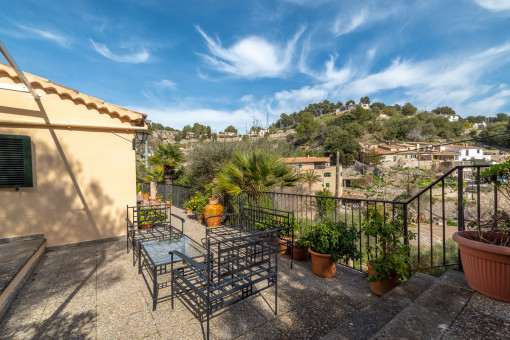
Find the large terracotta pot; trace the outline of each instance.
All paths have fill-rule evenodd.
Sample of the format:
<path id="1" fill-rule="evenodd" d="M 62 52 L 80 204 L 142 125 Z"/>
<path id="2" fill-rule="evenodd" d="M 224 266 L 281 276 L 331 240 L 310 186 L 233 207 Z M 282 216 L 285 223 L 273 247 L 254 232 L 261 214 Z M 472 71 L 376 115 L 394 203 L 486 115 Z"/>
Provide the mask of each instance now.
<path id="1" fill-rule="evenodd" d="M 144 201 L 148 201 L 149 199 L 150 194 L 148 193 L 142 193 L 142 197 Z"/>
<path id="2" fill-rule="evenodd" d="M 464 272 L 471 288 L 486 296 L 505 302 L 510 302 L 510 247 L 507 247 L 484 243 L 473 240 L 474 232 L 468 231 L 460 231 L 453 234 L 453 240 L 458 243 Z M 483 236 L 493 240 L 506 236 L 496 233 L 488 233 Z"/>
<path id="3" fill-rule="evenodd" d="M 331 278 L 335 277 L 336 273 L 336 263 L 332 260 L 332 256 L 329 254 L 323 254 L 317 253 L 308 248 L 309 253 L 311 254 L 312 262 L 312 272 L 316 275 L 320 277 L 327 278 Z"/>
<path id="4" fill-rule="evenodd" d="M 309 258 L 309 253 L 307 248 L 298 248 L 294 247 L 293 250 L 293 259 L 297 261 L 307 261 Z"/>
<path id="5" fill-rule="evenodd" d="M 207 218 L 211 216 L 222 215 L 224 210 L 223 206 L 219 203 L 219 199 L 214 197 L 210 198 L 209 199 L 209 203 L 205 206 L 204 211 L 204 215 L 207 222 L 209 228 L 216 228 L 220 225 L 222 217 L 220 216 L 211 218 L 207 220 Z"/>
<path id="6" fill-rule="evenodd" d="M 370 288 L 373 293 L 379 296 L 382 296 L 394 288 L 399 285 L 398 276 L 396 273 L 393 273 L 390 279 L 387 279 L 382 281 L 374 282 L 370 282 Z M 369 276 L 370 275 L 376 274 L 376 272 L 373 268 L 371 264 L 372 260 L 367 263 Z"/>

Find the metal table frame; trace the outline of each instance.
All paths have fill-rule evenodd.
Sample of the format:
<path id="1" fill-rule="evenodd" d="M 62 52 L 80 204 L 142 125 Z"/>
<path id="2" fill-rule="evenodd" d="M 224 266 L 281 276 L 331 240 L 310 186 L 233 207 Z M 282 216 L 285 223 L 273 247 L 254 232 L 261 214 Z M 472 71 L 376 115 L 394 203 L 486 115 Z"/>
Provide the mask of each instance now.
<path id="1" fill-rule="evenodd" d="M 155 240 L 144 241 L 140 242 L 140 247 L 138 263 L 138 272 L 142 275 L 153 300 L 153 310 L 156 310 L 157 301 L 172 297 L 170 295 L 161 297 L 159 297 L 159 289 L 169 287 L 170 281 L 164 282 L 158 282 L 158 276 L 169 274 L 171 279 L 171 269 L 174 268 L 174 263 L 184 261 L 183 257 L 175 260 L 173 255 L 170 255 L 171 252 L 177 250 L 174 241 L 174 246 L 172 246 L 172 240 L 185 238 L 186 244 L 192 245 L 200 254 L 190 255 L 183 251 L 186 259 L 196 259 L 207 256 L 207 249 L 197 242 L 185 235 L 175 235 L 174 237 Z M 168 257 L 168 261 L 156 264 L 153 256 L 160 255 L 164 252 Z M 153 249 L 156 246 L 159 253 L 157 254 L 152 253 Z M 146 273 L 152 282 L 152 287 L 147 278 Z M 158 248 L 156 243 L 162 243 Z"/>

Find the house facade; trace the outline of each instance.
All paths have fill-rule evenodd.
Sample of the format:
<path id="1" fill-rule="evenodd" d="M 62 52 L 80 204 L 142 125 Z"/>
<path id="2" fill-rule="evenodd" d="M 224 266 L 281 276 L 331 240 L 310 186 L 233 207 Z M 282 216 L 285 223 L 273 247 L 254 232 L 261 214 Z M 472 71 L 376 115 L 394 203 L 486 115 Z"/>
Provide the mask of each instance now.
<path id="1" fill-rule="evenodd" d="M 312 185 L 311 192 L 314 193 L 325 188 L 334 194 L 336 186 L 336 166 L 331 166 L 329 157 L 294 157 L 290 158 L 285 158 L 285 162 L 296 169 L 299 175 L 311 170 L 320 177 L 320 180 Z M 342 168 L 340 165 L 339 191 L 339 195 L 342 196 Z M 308 184 L 304 183 L 303 184 L 307 190 L 308 188 Z"/>
<path id="2" fill-rule="evenodd" d="M 458 153 L 458 155 L 456 160 L 461 161 L 468 161 L 472 159 L 481 160 L 485 160 L 489 162 L 491 161 L 491 155 L 484 155 L 484 149 L 482 148 L 472 146 L 454 145 L 445 145 L 440 147 L 441 150 L 445 150 Z"/>
<path id="3" fill-rule="evenodd" d="M 136 205 L 136 176 L 135 153 L 132 149 L 132 141 L 136 131 L 146 130 L 145 115 L 86 95 L 37 76 L 25 73 L 26 77 L 41 99 L 36 99 L 28 92 L 12 67 L 0 62 L 0 163 L 3 174 L 9 173 L 13 176 L 0 176 L 0 238 L 6 238 L 39 234 L 45 234 L 48 246 L 55 246 L 97 240 L 126 234 L 126 205 Z M 6 154 L 23 157 L 17 168 L 7 161 Z M 19 143 L 23 144 L 23 148 L 9 150 L 8 145 Z"/>

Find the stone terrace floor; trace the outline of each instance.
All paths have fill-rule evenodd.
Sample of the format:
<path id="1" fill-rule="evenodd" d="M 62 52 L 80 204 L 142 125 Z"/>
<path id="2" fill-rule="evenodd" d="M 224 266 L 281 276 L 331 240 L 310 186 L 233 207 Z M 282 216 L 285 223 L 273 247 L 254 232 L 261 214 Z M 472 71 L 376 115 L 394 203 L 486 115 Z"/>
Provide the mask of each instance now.
<path id="1" fill-rule="evenodd" d="M 0 339 L 52 339 L 56 338 L 75 339 L 138 339 L 146 337 L 153 339 L 202 339 L 203 335 L 200 322 L 177 300 L 173 311 L 168 300 L 158 303 L 156 312 L 152 310 L 152 300 L 145 282 L 132 263 L 132 253 L 127 254 L 125 238 L 117 241 L 84 246 L 78 246 L 63 250 L 48 251 L 15 300 L 0 324 Z M 294 268 L 290 270 L 290 257 L 279 256 L 278 315 L 274 316 L 274 291 L 270 288 L 261 295 L 249 298 L 223 310 L 211 320 L 211 339 L 309 338 L 316 339 L 326 334 L 352 315 L 378 298 L 371 294 L 364 275 L 339 266 L 336 279 L 322 279 L 312 274 L 310 261 L 304 263 L 294 262 Z M 187 219 L 184 233 L 199 241 L 204 233 L 204 227 L 193 220 Z M 160 291 L 160 296 L 170 293 L 168 288 Z"/>
<path id="2" fill-rule="evenodd" d="M 143 279 L 132 264 L 132 253 L 126 254 L 126 239 L 116 241 L 47 252 L 0 323 L 0 339 L 203 339 L 201 323 L 177 300 L 173 311 L 168 300 L 158 303 L 157 310 L 153 312 L 151 297 Z M 369 305 L 379 300 L 370 291 L 364 275 L 350 269 L 339 267 L 336 278 L 330 279 L 318 278 L 311 273 L 311 262 L 294 262 L 294 269 L 290 270 L 290 259 L 286 256 L 279 256 L 278 315 L 273 314 L 274 290 L 266 290 L 262 295 L 249 298 L 223 310 L 211 320 L 211 339 L 317 339 L 331 331 Z M 498 332 L 489 324 L 479 329 L 481 320 L 494 320 L 490 314 L 492 308 L 479 308 L 481 303 L 487 299 L 476 294 L 459 318 L 459 328 L 451 327 L 448 339 L 484 338 L 483 334 L 497 337 Z M 188 218 L 185 225 L 185 233 L 198 241 L 204 236 L 204 226 Z M 507 304 L 502 304 L 499 310 L 492 311 L 498 318 L 510 316 Z M 477 307 L 474 314 L 469 314 L 471 304 Z M 169 292 L 169 288 L 161 291 L 162 296 Z M 182 214 L 181 209 L 174 209 L 174 213 Z M 492 326 L 502 326 L 497 322 Z"/>

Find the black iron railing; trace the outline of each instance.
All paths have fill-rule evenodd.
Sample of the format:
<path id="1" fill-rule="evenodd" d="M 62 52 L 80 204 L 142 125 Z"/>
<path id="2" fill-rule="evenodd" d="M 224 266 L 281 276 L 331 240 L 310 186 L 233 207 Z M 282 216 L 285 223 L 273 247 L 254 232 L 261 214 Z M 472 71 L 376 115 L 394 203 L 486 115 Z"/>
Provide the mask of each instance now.
<path id="1" fill-rule="evenodd" d="M 274 192 L 245 193 L 234 199 L 225 199 L 222 203 L 225 208 L 225 213 L 236 213 L 242 204 L 251 204 L 270 209 L 293 212 L 295 229 L 302 234 L 322 221 L 330 220 L 354 226 L 360 231 L 361 236 L 358 243 L 358 249 L 364 254 L 363 258 L 341 264 L 360 271 L 366 272 L 365 262 L 369 259 L 365 252 L 366 246 L 375 243 L 377 239 L 365 236 L 361 233 L 362 227 L 371 209 L 382 211 L 385 218 L 384 223 L 398 216 L 402 223 L 405 243 L 409 245 L 411 254 L 419 270 L 438 275 L 447 268 L 461 266 L 456 243 L 452 239 L 453 232 L 465 229 L 467 225 L 479 225 L 484 222 L 484 216 L 493 216 L 498 209 L 507 209 L 510 202 L 502 202 L 494 188 L 481 179 L 481 170 L 488 165 L 456 166 L 433 182 L 417 184 L 421 191 L 406 201 L 395 201 L 308 195 Z M 198 191 L 203 192 L 203 189 L 175 185 L 169 186 L 160 184 L 157 191 L 165 198 L 172 198 L 172 205 L 180 208 Z M 409 238 L 410 233 L 417 235 L 413 240 Z"/>

